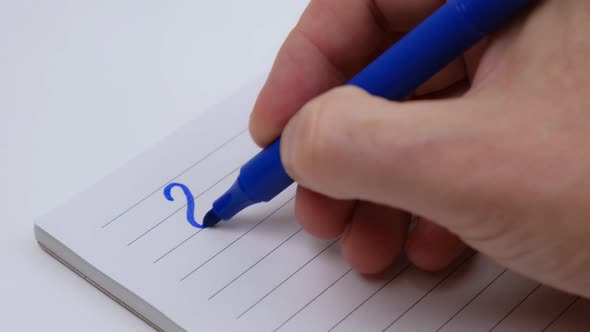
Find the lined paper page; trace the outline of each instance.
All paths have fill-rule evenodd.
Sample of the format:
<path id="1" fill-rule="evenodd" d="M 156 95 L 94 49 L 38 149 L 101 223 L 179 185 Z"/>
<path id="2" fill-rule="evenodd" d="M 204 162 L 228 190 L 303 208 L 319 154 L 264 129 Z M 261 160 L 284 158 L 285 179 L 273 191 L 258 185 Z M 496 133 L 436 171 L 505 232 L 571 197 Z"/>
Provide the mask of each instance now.
<path id="1" fill-rule="evenodd" d="M 339 253 L 338 240 L 322 241 L 313 238 L 301 230 L 293 216 L 294 188 L 290 188 L 271 202 L 249 208 L 231 222 L 212 229 L 200 230 L 190 226 L 187 220 L 187 200 L 179 188 L 173 190 L 174 202 L 164 199 L 163 190 L 169 183 L 181 183 L 189 187 L 194 196 L 196 218 L 200 220 L 215 199 L 233 183 L 242 164 L 260 150 L 252 142 L 247 131 L 248 116 L 262 82 L 258 81 L 178 131 L 143 155 L 106 178 L 84 193 L 39 221 L 38 226 L 118 283 L 144 300 L 183 329 L 194 331 L 213 330 L 274 331 L 588 331 L 590 308 L 588 302 L 535 283 L 502 268 L 484 256 L 468 252 L 447 270 L 434 274 L 424 273 L 402 261 L 380 276 L 364 277 L 351 270 Z"/>

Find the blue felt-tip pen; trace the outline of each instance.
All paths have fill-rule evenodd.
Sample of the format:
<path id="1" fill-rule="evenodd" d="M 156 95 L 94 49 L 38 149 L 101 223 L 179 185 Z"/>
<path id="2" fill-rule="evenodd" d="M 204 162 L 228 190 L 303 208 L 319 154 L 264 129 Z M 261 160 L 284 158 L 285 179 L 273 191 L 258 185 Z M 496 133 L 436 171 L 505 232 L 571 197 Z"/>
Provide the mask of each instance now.
<path id="1" fill-rule="evenodd" d="M 493 32 L 535 0 L 450 0 L 358 74 L 347 84 L 359 87 L 374 95 L 394 100 L 401 101 L 412 93 L 422 84 L 489 34 Z M 294 182 L 285 171 L 280 159 L 280 137 L 243 166 L 235 183 L 229 190 L 213 203 L 213 207 L 205 216 L 203 221 L 204 227 L 212 226 L 223 220 L 229 220 L 245 208 L 256 203 L 270 201 Z"/>

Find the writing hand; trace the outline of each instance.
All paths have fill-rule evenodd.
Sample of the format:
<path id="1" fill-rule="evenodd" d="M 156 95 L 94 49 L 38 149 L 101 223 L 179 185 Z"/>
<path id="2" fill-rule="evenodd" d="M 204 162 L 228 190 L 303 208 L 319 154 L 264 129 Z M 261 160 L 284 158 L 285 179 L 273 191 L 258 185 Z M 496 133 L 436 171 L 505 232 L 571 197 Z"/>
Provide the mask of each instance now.
<path id="1" fill-rule="evenodd" d="M 282 140 L 282 158 L 288 173 L 300 184 L 295 213 L 305 229 L 319 237 L 334 237 L 344 232 L 342 251 L 353 267 L 364 273 L 377 272 L 387 267 L 404 248 L 414 264 L 428 270 L 441 269 L 461 253 L 466 243 L 508 267 L 547 284 L 582 295 L 590 296 L 590 140 L 590 90 L 589 41 L 586 36 L 590 20 L 590 4 L 573 0 L 543 1 L 527 15 L 484 45 L 479 46 L 422 87 L 416 96 L 429 98 L 397 103 L 370 96 L 355 88 L 340 88 L 325 92 L 347 80 L 394 40 L 436 8 L 438 1 L 400 1 L 327 0 L 312 2 L 282 48 L 251 118 L 251 132 L 259 144 L 267 144 L 285 128 Z M 415 230 L 406 240 L 409 213 L 421 216 Z"/>

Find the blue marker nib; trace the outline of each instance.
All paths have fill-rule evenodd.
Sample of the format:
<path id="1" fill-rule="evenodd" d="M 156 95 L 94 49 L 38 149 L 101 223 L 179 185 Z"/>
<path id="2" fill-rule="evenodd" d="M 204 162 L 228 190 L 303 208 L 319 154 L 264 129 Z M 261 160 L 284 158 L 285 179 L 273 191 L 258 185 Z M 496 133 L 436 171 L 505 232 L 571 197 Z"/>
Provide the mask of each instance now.
<path id="1" fill-rule="evenodd" d="M 219 223 L 222 220 L 211 210 L 208 212 L 207 212 L 203 220 L 203 225 L 205 228 L 212 227 Z"/>

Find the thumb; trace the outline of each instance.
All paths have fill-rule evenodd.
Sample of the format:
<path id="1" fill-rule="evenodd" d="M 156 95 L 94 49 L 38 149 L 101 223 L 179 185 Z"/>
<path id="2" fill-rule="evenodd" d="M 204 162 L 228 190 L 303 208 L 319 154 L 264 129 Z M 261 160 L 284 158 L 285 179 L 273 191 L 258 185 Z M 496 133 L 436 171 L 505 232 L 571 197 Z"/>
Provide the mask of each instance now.
<path id="1" fill-rule="evenodd" d="M 333 90 L 313 100 L 303 107 L 288 124 L 282 136 L 281 151 L 282 160 L 289 175 L 302 186 L 331 197 L 341 199 L 359 199 L 392 206 L 436 220 L 458 220 L 458 213 L 465 210 L 465 196 L 470 191 L 469 184 L 462 177 L 472 165 L 472 152 L 476 150 L 474 136 L 482 134 L 480 130 L 475 130 L 472 119 L 474 101 L 466 98 L 437 101 L 416 101 L 397 103 L 369 95 L 362 90 L 351 86 Z M 479 102 L 477 112 L 479 119 L 482 106 Z"/>

